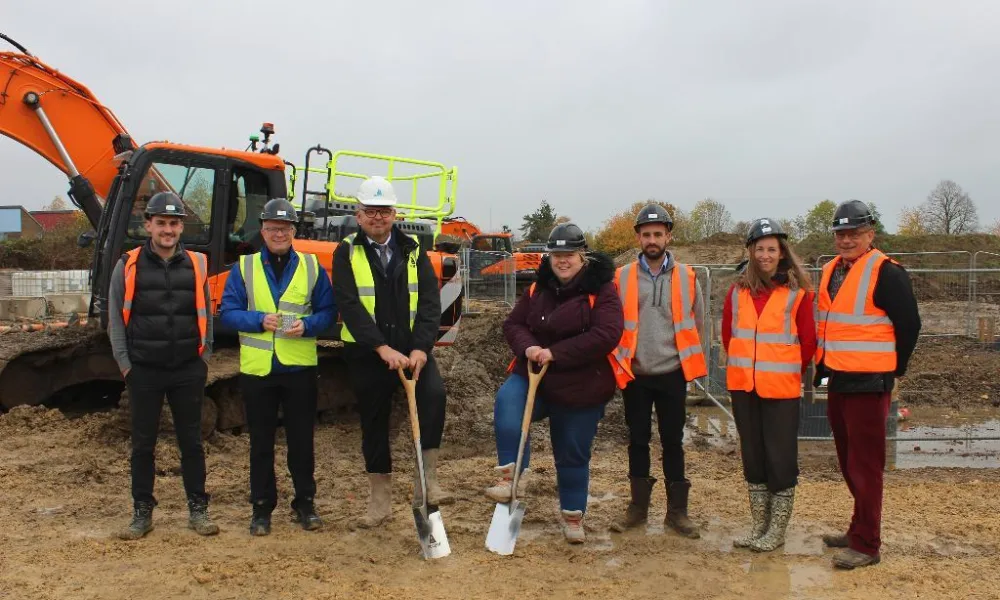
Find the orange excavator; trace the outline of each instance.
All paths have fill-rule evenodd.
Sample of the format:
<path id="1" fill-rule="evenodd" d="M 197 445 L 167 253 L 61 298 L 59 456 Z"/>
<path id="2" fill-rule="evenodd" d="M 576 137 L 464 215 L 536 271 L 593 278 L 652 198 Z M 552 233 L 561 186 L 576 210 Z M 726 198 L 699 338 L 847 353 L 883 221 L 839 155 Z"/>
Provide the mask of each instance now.
<path id="1" fill-rule="evenodd" d="M 528 251 L 514 247 L 512 234 L 508 232 L 499 232 L 487 233 L 471 222 L 462 217 L 451 217 L 442 220 L 441 235 L 453 241 L 439 241 L 437 245 L 439 249 L 455 252 L 460 248 L 468 248 L 476 253 L 470 255 L 469 276 L 472 283 L 507 276 L 513 271 L 516 283 L 516 292 L 518 296 L 535 281 L 544 252 Z"/>
<path id="2" fill-rule="evenodd" d="M 308 169 L 300 169 L 278 156 L 279 144 L 271 145 L 272 124 L 262 126 L 263 141 L 254 135 L 246 151 L 195 146 L 169 142 L 136 143 L 116 116 L 84 85 L 42 62 L 14 40 L 0 33 L 17 51 L 0 52 L 0 132 L 33 150 L 68 175 L 70 200 L 84 212 L 95 230 L 81 236 L 80 245 L 94 245 L 89 323 L 106 327 L 109 280 L 115 264 L 126 250 L 146 242 L 142 216 L 146 200 L 159 191 L 171 191 L 181 196 L 188 213 L 182 240 L 187 248 L 207 254 L 214 311 L 216 315 L 228 272 L 240 255 L 256 252 L 262 244 L 257 216 L 268 198 L 294 197 L 296 176 L 324 170 L 331 176 L 322 202 L 302 184 L 300 220 L 297 226 L 295 249 L 316 254 L 323 268 L 332 271 L 332 257 L 339 241 L 357 229 L 354 213 L 356 200 L 334 194 L 335 175 L 363 179 L 364 175 L 337 170 L 335 153 L 325 169 Z M 100 343 L 79 344 L 71 335 L 68 344 L 54 338 L 48 349 L 32 341 L 24 352 L 0 344 L 0 408 L 39 403 L 59 390 L 95 379 L 121 380 L 111 356 Z M 401 221 L 400 226 L 420 239 L 439 277 L 442 311 L 438 344 L 452 344 L 457 334 L 463 302 L 463 289 L 457 255 L 433 249 L 435 225 L 416 218 Z M 455 170 L 445 170 L 420 177 L 441 177 L 441 206 L 454 207 Z M 428 166 L 440 164 L 379 155 L 347 153 L 388 162 L 389 180 L 408 178 L 392 174 L 402 162 Z M 216 321 L 216 346 L 225 349 L 225 340 L 236 338 Z M 319 337 L 324 340 L 339 340 L 339 324 Z M 415 198 L 410 205 L 414 216 L 423 216 Z M 217 373 L 216 380 L 236 374 Z"/>

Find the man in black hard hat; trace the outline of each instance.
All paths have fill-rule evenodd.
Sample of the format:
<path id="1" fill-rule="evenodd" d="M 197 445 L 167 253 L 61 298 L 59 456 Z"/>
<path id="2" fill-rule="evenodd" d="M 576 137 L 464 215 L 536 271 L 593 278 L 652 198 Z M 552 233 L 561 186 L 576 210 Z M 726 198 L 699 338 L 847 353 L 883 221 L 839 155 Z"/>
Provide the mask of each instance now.
<path id="1" fill-rule="evenodd" d="M 114 268 L 110 283 L 108 313 L 108 332 L 114 355 L 128 387 L 132 441 L 131 470 L 134 511 L 130 525 L 118 535 L 123 539 L 133 540 L 141 538 L 153 529 L 152 514 L 156 501 L 153 495 L 155 473 L 154 454 L 164 396 L 169 404 L 180 451 L 182 476 L 189 509 L 189 526 L 203 536 L 219 532 L 207 512 L 209 496 L 205 491 L 206 469 L 201 434 L 203 396 L 207 373 L 207 361 L 212 349 L 212 321 L 208 312 L 211 302 L 207 276 L 207 261 L 203 254 L 185 250 L 180 241 L 184 228 L 183 219 L 186 215 L 181 199 L 171 192 L 160 192 L 150 198 L 145 208 L 144 228 L 149 237 L 145 244 L 126 253 Z"/>
<path id="2" fill-rule="evenodd" d="M 673 221 L 667 210 L 659 204 L 651 203 L 638 212 L 634 225 L 640 250 L 639 259 L 617 269 L 616 282 L 624 312 L 625 330 L 617 351 L 617 359 L 629 375 L 634 377 L 623 390 L 626 421 L 630 429 L 629 466 L 631 501 L 623 517 L 611 527 L 619 532 L 644 524 L 647 519 L 651 493 L 656 480 L 650 476 L 650 448 L 652 411 L 655 407 L 662 446 L 662 467 L 668 507 L 664 523 L 685 537 L 700 538 L 699 528 L 687 515 L 690 482 L 686 477 L 682 444 L 686 413 L 686 395 L 688 382 L 708 374 L 699 333 L 702 326 L 704 309 L 701 288 L 691 267 L 677 262 L 667 247 L 672 238 Z"/>
<path id="3" fill-rule="evenodd" d="M 297 214 L 291 203 L 283 198 L 274 198 L 266 203 L 260 216 L 261 230 L 265 245 L 258 253 L 242 256 L 229 273 L 220 308 L 221 322 L 229 329 L 239 331 L 241 388 L 250 434 L 250 481 L 252 512 L 250 531 L 252 535 L 269 535 L 271 528 L 271 513 L 278 503 L 274 464 L 274 450 L 279 408 L 282 412 L 288 450 L 287 459 L 295 492 L 291 505 L 294 520 L 307 530 L 317 530 L 323 525 L 315 510 L 314 434 L 317 406 L 317 335 L 329 328 L 335 320 L 336 309 L 329 275 L 320 265 L 316 255 L 296 251 L 293 247 Z"/>
<path id="4" fill-rule="evenodd" d="M 833 560 L 835 566 L 848 569 L 876 564 L 880 561 L 881 534 L 880 530 L 886 443 L 886 422 L 896 378 L 904 376 L 922 325 L 909 277 L 903 267 L 873 247 L 876 221 L 870 207 L 858 200 L 850 200 L 837 206 L 832 225 L 838 256 L 824 266 L 817 296 L 818 312 L 818 335 L 816 384 L 828 376 L 828 413 L 842 473 L 855 500 L 853 517 L 846 533 L 822 536 L 827 546 L 844 548 Z"/>

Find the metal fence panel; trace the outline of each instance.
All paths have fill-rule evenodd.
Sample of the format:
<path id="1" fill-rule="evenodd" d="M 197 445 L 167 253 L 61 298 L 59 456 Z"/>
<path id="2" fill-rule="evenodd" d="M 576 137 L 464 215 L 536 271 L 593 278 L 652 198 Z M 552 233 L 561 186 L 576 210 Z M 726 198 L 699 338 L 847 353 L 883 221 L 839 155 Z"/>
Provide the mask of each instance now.
<path id="1" fill-rule="evenodd" d="M 477 303 L 501 305 L 512 308 L 516 299 L 516 274 L 515 261 L 511 253 L 504 252 L 480 251 L 464 248 L 460 252 L 462 278 L 465 288 L 465 304 L 463 311 L 470 314 L 477 313 Z"/>
<path id="2" fill-rule="evenodd" d="M 42 296 L 48 294 L 73 293 L 90 293 L 90 272 L 86 270 L 66 270 L 64 271 L 20 271 L 11 273 L 11 291 L 13 296 Z"/>

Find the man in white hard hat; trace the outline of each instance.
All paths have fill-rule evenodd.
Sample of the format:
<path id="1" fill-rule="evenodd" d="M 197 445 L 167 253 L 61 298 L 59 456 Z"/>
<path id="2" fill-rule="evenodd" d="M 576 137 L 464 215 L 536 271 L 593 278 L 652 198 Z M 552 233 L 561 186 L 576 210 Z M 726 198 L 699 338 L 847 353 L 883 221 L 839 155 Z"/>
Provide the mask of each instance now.
<path id="1" fill-rule="evenodd" d="M 392 468 L 389 435 L 389 421 L 392 396 L 401 384 L 395 370 L 409 368 L 417 381 L 416 392 L 429 505 L 453 503 L 454 498 L 439 487 L 436 474 L 438 455 L 444 425 L 446 396 L 443 382 L 431 352 L 437 338 L 441 311 L 437 277 L 427 256 L 415 237 L 406 234 L 394 225 L 397 199 L 392 185 L 383 177 L 373 176 L 359 186 L 357 218 L 359 231 L 346 237 L 334 253 L 333 280 L 335 298 L 343 320 L 341 335 L 354 393 L 358 401 L 363 436 L 362 448 L 370 483 L 370 497 L 366 513 L 357 524 L 365 528 L 380 526 L 391 517 L 391 480 Z M 414 506 L 422 504 L 419 481 L 415 481 Z"/>

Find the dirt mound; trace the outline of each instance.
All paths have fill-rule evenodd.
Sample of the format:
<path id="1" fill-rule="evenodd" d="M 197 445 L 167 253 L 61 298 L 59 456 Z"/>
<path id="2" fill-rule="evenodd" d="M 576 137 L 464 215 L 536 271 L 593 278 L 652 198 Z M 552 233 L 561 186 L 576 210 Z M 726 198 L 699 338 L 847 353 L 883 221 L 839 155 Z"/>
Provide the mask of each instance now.
<path id="1" fill-rule="evenodd" d="M 492 412 L 495 393 L 506 376 L 506 368 L 512 356 L 502 331 L 506 310 L 487 307 L 480 313 L 463 316 L 458 337 L 454 346 L 434 350 L 448 393 L 448 405 L 446 423 L 446 437 L 453 440 L 462 439 L 469 443 L 479 442 L 492 443 Z"/>
<path id="2" fill-rule="evenodd" d="M 58 431 L 68 427 L 68 420 L 61 411 L 54 409 L 49 409 L 43 406 L 17 406 L 5 414 L 0 415 L 0 437 L 23 435 L 31 433 L 50 432 Z"/>
<path id="3" fill-rule="evenodd" d="M 1000 351 L 975 341 L 959 337 L 921 338 L 908 366 L 908 374 L 900 382 L 900 398 L 903 403 L 912 405 L 951 406 L 958 408 L 990 408 L 993 402 L 1000 400 L 1000 380 L 996 377 L 1000 370 Z"/>

